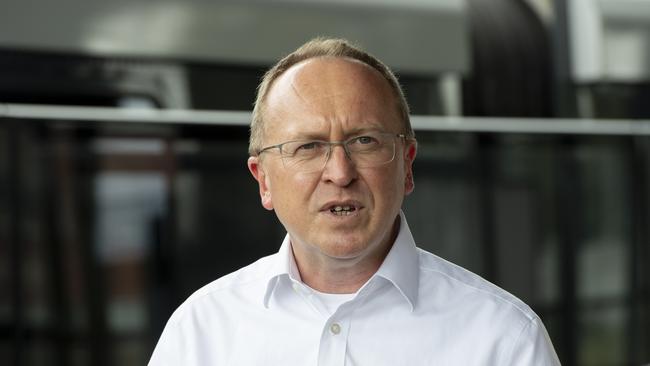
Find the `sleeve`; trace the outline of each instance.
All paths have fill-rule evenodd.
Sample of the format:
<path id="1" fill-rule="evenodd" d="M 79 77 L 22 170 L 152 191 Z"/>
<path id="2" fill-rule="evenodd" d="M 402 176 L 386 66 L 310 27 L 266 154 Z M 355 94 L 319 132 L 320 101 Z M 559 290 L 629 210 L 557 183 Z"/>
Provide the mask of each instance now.
<path id="1" fill-rule="evenodd" d="M 549 336 L 544 326 L 539 318 L 535 317 L 526 324 L 514 344 L 511 352 L 509 362 L 504 364 L 515 366 L 515 365 L 552 366 L 561 365 Z"/>

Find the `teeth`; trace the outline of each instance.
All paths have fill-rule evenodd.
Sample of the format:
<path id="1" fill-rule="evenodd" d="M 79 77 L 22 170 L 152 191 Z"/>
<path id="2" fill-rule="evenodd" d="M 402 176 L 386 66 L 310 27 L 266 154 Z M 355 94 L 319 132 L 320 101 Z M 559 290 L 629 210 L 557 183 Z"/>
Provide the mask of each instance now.
<path id="1" fill-rule="evenodd" d="M 351 214 L 352 212 L 356 210 L 357 209 L 353 206 L 348 206 L 350 205 L 343 206 L 339 205 L 330 209 L 331 212 L 337 215 L 342 216 Z"/>

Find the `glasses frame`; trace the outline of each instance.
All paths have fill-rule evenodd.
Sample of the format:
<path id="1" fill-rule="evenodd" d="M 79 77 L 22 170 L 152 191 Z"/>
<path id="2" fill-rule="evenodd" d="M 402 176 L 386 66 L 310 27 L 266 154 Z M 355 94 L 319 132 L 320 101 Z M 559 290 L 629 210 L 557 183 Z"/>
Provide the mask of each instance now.
<path id="1" fill-rule="evenodd" d="M 268 152 L 276 148 L 279 150 L 281 158 L 283 162 L 283 166 L 287 167 L 283 155 L 283 146 L 290 143 L 301 142 L 309 143 L 310 142 L 316 142 L 328 145 L 327 155 L 322 167 L 313 171 L 318 171 L 324 168 L 330 157 L 335 146 L 339 145 L 343 148 L 347 158 L 352 162 L 352 152 L 349 150 L 348 143 L 354 140 L 364 136 L 364 134 L 359 134 L 348 139 L 340 141 L 329 141 L 314 139 L 304 139 L 286 141 L 279 144 L 268 146 L 261 149 L 257 152 L 258 156 L 265 152 Z M 380 166 L 389 163 L 394 160 L 396 153 L 395 138 L 400 138 L 406 140 L 410 138 L 404 133 L 381 132 L 380 130 L 379 134 L 393 136 L 393 154 L 392 158 L 384 163 L 377 165 Z"/>

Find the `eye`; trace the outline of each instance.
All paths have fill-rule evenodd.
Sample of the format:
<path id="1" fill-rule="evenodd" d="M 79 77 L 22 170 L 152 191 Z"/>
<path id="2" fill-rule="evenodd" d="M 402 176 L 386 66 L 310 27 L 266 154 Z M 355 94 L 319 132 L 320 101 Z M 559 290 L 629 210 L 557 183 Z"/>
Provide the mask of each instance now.
<path id="1" fill-rule="evenodd" d="M 296 149 L 296 151 L 305 150 L 312 150 L 318 148 L 319 143 L 314 141 L 309 142 L 299 145 Z"/>
<path id="2" fill-rule="evenodd" d="M 353 141 L 353 143 L 363 145 L 375 144 L 379 142 L 378 141 L 375 137 L 369 136 L 358 136 L 360 137 L 356 137 Z"/>
<path id="3" fill-rule="evenodd" d="M 293 156 L 305 156 L 317 154 L 320 154 L 323 149 L 324 144 L 320 141 L 301 141 L 303 142 L 298 142 L 292 143 L 289 147 L 288 145 L 289 150 Z"/>

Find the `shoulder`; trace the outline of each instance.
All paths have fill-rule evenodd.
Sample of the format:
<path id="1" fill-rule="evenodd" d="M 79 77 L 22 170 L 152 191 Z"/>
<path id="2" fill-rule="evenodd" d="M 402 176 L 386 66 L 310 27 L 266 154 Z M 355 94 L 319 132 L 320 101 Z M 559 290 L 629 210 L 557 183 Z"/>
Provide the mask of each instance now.
<path id="1" fill-rule="evenodd" d="M 175 311 L 169 319 L 160 337 L 150 361 L 150 365 L 169 365 L 194 364 L 199 360 L 206 364 L 222 364 L 230 353 L 224 351 L 233 348 L 233 335 L 237 332 L 240 325 L 249 315 L 262 308 L 264 290 L 267 284 L 274 257 L 274 255 L 260 259 L 256 262 L 218 279 L 200 288 L 187 298 Z"/>
<path id="2" fill-rule="evenodd" d="M 531 308 L 515 296 L 475 274 L 461 267 L 418 248 L 420 276 L 419 292 L 423 313 L 443 314 L 450 327 L 457 330 L 462 329 L 463 341 L 469 340 L 477 352 L 482 349 L 498 364 L 555 365 L 559 364 L 548 335 L 540 319 Z"/>
<path id="3" fill-rule="evenodd" d="M 176 310 L 169 319 L 169 323 L 179 322 L 190 313 L 194 313 L 209 309 L 216 311 L 222 306 L 232 306 L 234 302 L 244 300 L 239 294 L 246 294 L 246 296 L 253 298 L 258 293 L 261 300 L 269 278 L 269 272 L 277 253 L 263 258 L 236 271 L 219 278 L 205 285 L 197 290 L 186 299 Z"/>
<path id="4" fill-rule="evenodd" d="M 418 248 L 420 272 L 421 288 L 434 286 L 437 292 L 443 291 L 450 300 L 462 301 L 469 306 L 481 307 L 506 314 L 510 317 L 519 318 L 522 326 L 538 318 L 531 308 L 515 296 L 478 275 L 472 272 L 424 250 Z"/>

